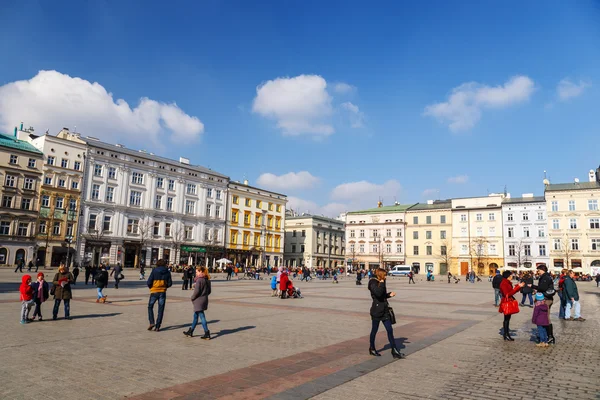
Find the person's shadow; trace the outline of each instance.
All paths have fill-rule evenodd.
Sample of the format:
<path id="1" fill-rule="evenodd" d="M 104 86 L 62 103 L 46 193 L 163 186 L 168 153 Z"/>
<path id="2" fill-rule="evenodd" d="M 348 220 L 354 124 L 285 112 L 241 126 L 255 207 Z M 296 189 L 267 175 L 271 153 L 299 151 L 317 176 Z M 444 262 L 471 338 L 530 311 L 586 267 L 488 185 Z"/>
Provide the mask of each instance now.
<path id="1" fill-rule="evenodd" d="M 395 343 L 396 347 L 399 351 L 406 348 L 406 345 L 404 344 L 410 343 L 407 338 L 403 337 L 399 338 L 395 338 Z M 382 351 L 387 350 L 391 350 L 391 347 L 388 342 L 383 348 Z"/>
<path id="2" fill-rule="evenodd" d="M 123 314 L 121 313 L 109 313 L 105 314 L 96 314 L 80 315 L 76 315 L 72 316 L 72 319 L 80 319 L 95 318 L 112 317 Z"/>
<path id="3" fill-rule="evenodd" d="M 161 331 L 175 330 L 176 329 L 188 328 L 192 325 L 189 323 L 185 323 L 187 324 L 173 325 L 162 328 L 161 326 Z M 207 324 L 214 324 L 220 322 L 220 320 L 210 320 L 212 321 L 207 321 Z M 200 321 L 199 324 L 200 326 Z"/>
<path id="4" fill-rule="evenodd" d="M 212 335 L 211 339 L 215 339 L 226 335 L 233 334 L 239 332 L 256 328 L 256 326 L 244 326 L 239 328 L 231 329 L 223 329 L 218 332 L 213 336 Z"/>

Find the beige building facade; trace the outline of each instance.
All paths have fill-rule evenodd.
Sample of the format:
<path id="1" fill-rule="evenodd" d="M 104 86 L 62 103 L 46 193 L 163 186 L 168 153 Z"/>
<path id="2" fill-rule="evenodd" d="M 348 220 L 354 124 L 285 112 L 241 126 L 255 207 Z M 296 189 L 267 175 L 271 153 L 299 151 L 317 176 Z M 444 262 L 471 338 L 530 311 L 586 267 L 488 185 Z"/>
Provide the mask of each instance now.
<path id="1" fill-rule="evenodd" d="M 425 273 L 429 271 L 435 274 L 447 274 L 452 260 L 452 213 L 450 200 L 441 200 L 439 201 L 429 201 L 425 203 L 419 203 L 409 208 L 406 212 L 406 240 L 407 244 L 406 255 L 406 264 L 412 267 L 414 273 Z"/>
<path id="2" fill-rule="evenodd" d="M 489 196 L 451 199 L 452 211 L 452 265 L 449 271 L 453 274 L 464 275 L 468 272 L 473 271 L 479 275 L 494 274 L 497 269 L 503 266 L 504 259 L 503 242 L 502 207 L 502 202 L 505 196 L 501 194 L 490 194 Z"/>
<path id="3" fill-rule="evenodd" d="M 590 171 L 590 178 L 588 182 L 578 182 L 562 184 L 547 184 L 545 188 L 545 194 L 548 217 L 549 242 L 550 250 L 550 265 L 556 269 L 565 268 L 581 268 L 582 273 L 589 273 L 593 275 L 600 273 L 600 167 L 595 171 Z"/>

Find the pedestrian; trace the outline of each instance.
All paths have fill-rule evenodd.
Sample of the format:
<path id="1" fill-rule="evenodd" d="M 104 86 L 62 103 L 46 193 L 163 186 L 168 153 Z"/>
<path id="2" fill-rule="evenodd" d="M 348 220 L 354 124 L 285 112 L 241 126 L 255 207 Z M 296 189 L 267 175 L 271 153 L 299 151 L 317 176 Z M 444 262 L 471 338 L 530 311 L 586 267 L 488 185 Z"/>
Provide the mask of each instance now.
<path id="1" fill-rule="evenodd" d="M 548 314 L 550 317 L 553 301 L 553 297 L 556 293 L 554 286 L 554 282 L 552 276 L 548 272 L 547 266 L 542 264 L 537 267 L 536 273 L 539 277 L 538 284 L 536 285 L 532 285 L 533 289 L 544 294 L 549 311 Z M 553 334 L 553 325 L 550 319 L 547 329 L 548 337 L 549 337 L 548 342 L 550 344 L 555 344 L 556 340 Z"/>
<path id="2" fill-rule="evenodd" d="M 90 278 L 91 272 L 91 266 L 88 264 L 84 266 L 85 272 L 85 285 L 89 285 L 88 284 Z"/>
<path id="3" fill-rule="evenodd" d="M 166 301 L 166 292 L 168 288 L 172 286 L 172 281 L 171 274 L 166 267 L 166 262 L 160 259 L 157 263 L 157 267 L 153 269 L 146 284 L 150 290 L 150 294 L 148 308 L 149 325 L 148 330 L 154 329 L 158 333 L 162 323 Z M 155 323 L 154 312 L 154 305 L 158 300 L 158 315 Z"/>
<path id="4" fill-rule="evenodd" d="M 598 273 L 597 274 L 595 278 L 596 284 L 597 282 L 597 287 L 600 287 L 600 272 Z"/>
<path id="5" fill-rule="evenodd" d="M 145 278 L 145 268 L 144 264 L 140 264 L 140 269 L 139 273 L 140 275 L 139 280 L 144 280 Z"/>
<path id="6" fill-rule="evenodd" d="M 492 280 L 492 288 L 493 286 L 495 297 L 494 295 L 495 301 L 495 307 L 498 307 L 501 299 L 500 288 L 500 282 L 501 284 L 503 278 L 502 277 L 499 270 L 496 270 L 496 274 Z"/>
<path id="7" fill-rule="evenodd" d="M 379 326 L 381 321 L 385 327 L 393 358 L 398 359 L 404 358 L 404 354 L 400 353 L 396 346 L 392 325 L 395 321 L 392 320 L 392 312 L 387 299 L 396 296 L 395 292 L 387 292 L 386 285 L 387 272 L 381 268 L 376 270 L 373 278 L 369 280 L 368 288 L 370 292 L 372 300 L 370 311 L 372 322 L 370 337 L 370 341 L 369 354 L 373 356 L 382 356 L 376 349 L 375 340 Z"/>
<path id="8" fill-rule="evenodd" d="M 535 298 L 535 307 L 533 312 L 532 321 L 537 327 L 539 339 L 539 343 L 535 346 L 542 347 L 548 347 L 548 340 L 547 327 L 549 324 L 548 307 L 546 303 L 544 295 L 541 293 L 536 293 Z"/>
<path id="9" fill-rule="evenodd" d="M 37 259 L 36 260 L 36 265 L 35 263 L 36 271 L 35 271 L 37 274 L 40 265 L 41 263 L 39 258 Z"/>
<path id="10" fill-rule="evenodd" d="M 29 314 L 34 304 L 34 290 L 31 286 L 31 276 L 27 274 L 22 276 L 22 282 L 19 289 L 20 295 L 20 300 L 22 301 L 21 314 L 21 318 L 20 323 L 23 325 L 34 320 L 29 318 Z"/>
<path id="11" fill-rule="evenodd" d="M 191 291 L 193 288 L 194 282 L 197 278 L 196 277 L 197 275 L 196 270 L 196 266 L 190 266 L 188 270 L 188 286 Z"/>
<path id="12" fill-rule="evenodd" d="M 524 285 L 521 290 L 522 296 L 521 305 L 524 305 L 527 297 L 529 298 L 530 307 L 533 307 L 533 298 L 532 294 L 533 290 L 532 285 L 533 287 L 533 277 L 528 273 L 526 273 L 523 277 L 521 281 L 525 283 L 525 287 Z"/>
<path id="13" fill-rule="evenodd" d="M 279 292 L 281 296 L 281 299 L 284 299 L 288 297 L 287 295 L 288 283 L 290 282 L 289 279 L 287 272 L 282 270 L 280 277 L 279 286 Z"/>
<path id="14" fill-rule="evenodd" d="M 32 285 L 34 292 L 34 296 L 35 308 L 33 316 L 33 320 L 37 316 L 39 321 L 42 321 L 41 304 L 46 301 L 49 297 L 49 287 L 48 283 L 44 280 L 45 276 L 41 271 L 37 275 L 37 280 Z"/>
<path id="15" fill-rule="evenodd" d="M 277 289 L 277 279 L 276 275 L 273 275 L 271 278 L 271 282 L 272 296 L 270 297 L 276 297 L 278 292 Z"/>
<path id="16" fill-rule="evenodd" d="M 452 275 L 451 272 L 448 272 L 447 278 L 448 280 L 448 284 L 452 283 L 451 282 Z"/>
<path id="17" fill-rule="evenodd" d="M 30 260 L 28 264 L 28 267 L 27 272 L 31 272 L 32 268 L 34 267 L 33 260 Z"/>
<path id="18" fill-rule="evenodd" d="M 91 283 L 92 285 L 95 284 L 95 277 L 98 271 L 98 266 L 94 265 L 91 269 Z M 102 265 L 104 264 L 99 264 Z"/>
<path id="19" fill-rule="evenodd" d="M 525 285 L 523 281 L 513 287 L 511 282 L 512 278 L 512 272 L 507 270 L 502 273 L 502 280 L 500 284 L 500 290 L 502 297 L 500 304 L 499 311 L 504 314 L 503 329 L 503 337 L 505 341 L 515 341 L 510 335 L 510 323 L 511 315 L 518 312 L 518 304 L 513 296 Z M 510 309 L 509 302 L 513 303 L 517 306 L 516 310 Z"/>
<path id="20" fill-rule="evenodd" d="M 560 302 L 559 313 L 559 319 L 565 319 L 565 313 L 566 309 L 567 299 L 564 295 L 564 282 L 567 275 L 568 270 L 564 268 L 562 268 L 560 276 L 559 274 L 558 285 L 558 289 L 557 291 Z"/>
<path id="21" fill-rule="evenodd" d="M 66 271 L 66 267 L 61 264 L 53 279 L 54 299 L 53 316 L 53 320 L 57 319 L 59 308 L 62 300 L 64 303 L 65 320 L 71 320 L 70 313 L 70 301 L 72 297 L 71 285 L 74 280 L 73 275 L 69 272 Z"/>
<path id="22" fill-rule="evenodd" d="M 566 320 L 583 322 L 585 319 L 581 317 L 581 307 L 579 301 L 579 297 L 577 285 L 574 279 L 576 274 L 572 271 L 574 270 L 569 270 L 565 279 L 563 289 L 563 294 L 566 299 L 565 321 Z M 571 311 L 574 310 L 575 317 L 571 316 Z"/>
<path id="23" fill-rule="evenodd" d="M 182 275 L 182 290 L 188 290 L 188 275 L 189 267 L 186 265 L 183 270 Z"/>
<path id="24" fill-rule="evenodd" d="M 72 274 L 73 274 L 74 280 L 73 284 L 75 285 L 79 274 L 80 272 L 78 265 L 76 264 L 74 267 Z"/>
<path id="25" fill-rule="evenodd" d="M 14 272 L 16 273 L 18 269 L 20 273 L 22 274 L 25 263 L 23 258 L 19 258 L 17 261 L 15 270 Z"/>
<path id="26" fill-rule="evenodd" d="M 107 295 L 104 294 L 103 291 L 108 286 L 109 276 L 105 266 L 101 265 L 100 269 L 97 273 L 96 276 L 97 296 L 96 303 L 106 303 Z"/>
<path id="27" fill-rule="evenodd" d="M 198 322 L 198 318 L 199 318 L 203 328 L 204 334 L 201 338 L 205 340 L 211 340 L 210 331 L 206 320 L 205 313 L 208 307 L 209 298 L 208 298 L 211 293 L 211 287 L 210 276 L 205 266 L 196 267 L 196 278 L 193 295 L 190 297 L 194 307 L 194 313 L 192 325 L 188 330 L 182 333 L 189 337 L 193 337 L 193 334 Z"/>
<path id="28" fill-rule="evenodd" d="M 120 263 L 117 263 L 117 264 L 112 270 L 110 274 L 112 277 L 114 274 L 115 285 L 115 289 L 119 289 L 119 284 L 120 282 L 124 277 L 122 273 L 123 270 Z M 97 281 L 97 276 L 96 279 Z"/>
<path id="29" fill-rule="evenodd" d="M 411 271 L 408 273 L 409 281 L 409 285 L 412 281 L 413 284 L 416 284 L 414 280 L 414 275 L 413 271 Z"/>

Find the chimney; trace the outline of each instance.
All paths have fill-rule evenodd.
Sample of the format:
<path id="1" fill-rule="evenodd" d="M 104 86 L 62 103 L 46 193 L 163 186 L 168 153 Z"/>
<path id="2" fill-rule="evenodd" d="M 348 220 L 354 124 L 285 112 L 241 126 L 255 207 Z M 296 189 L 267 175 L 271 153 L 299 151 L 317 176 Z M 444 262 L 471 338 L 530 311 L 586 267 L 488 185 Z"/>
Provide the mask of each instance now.
<path id="1" fill-rule="evenodd" d="M 190 163 L 189 159 L 184 157 L 180 157 L 180 160 L 179 160 L 181 164 L 189 165 Z"/>
<path id="2" fill-rule="evenodd" d="M 596 182 L 596 173 L 593 169 L 589 171 L 589 182 Z"/>
<path id="3" fill-rule="evenodd" d="M 20 127 L 20 129 L 18 130 L 23 131 L 23 122 L 21 122 Z"/>
<path id="4" fill-rule="evenodd" d="M 249 183 L 247 179 L 246 178 L 243 182 L 244 185 L 248 186 Z"/>
<path id="5" fill-rule="evenodd" d="M 434 201 L 432 200 L 427 200 L 427 204 L 429 205 L 433 205 L 434 203 Z"/>
<path id="6" fill-rule="evenodd" d="M 14 130 L 14 137 L 17 138 L 17 127 L 15 127 Z"/>

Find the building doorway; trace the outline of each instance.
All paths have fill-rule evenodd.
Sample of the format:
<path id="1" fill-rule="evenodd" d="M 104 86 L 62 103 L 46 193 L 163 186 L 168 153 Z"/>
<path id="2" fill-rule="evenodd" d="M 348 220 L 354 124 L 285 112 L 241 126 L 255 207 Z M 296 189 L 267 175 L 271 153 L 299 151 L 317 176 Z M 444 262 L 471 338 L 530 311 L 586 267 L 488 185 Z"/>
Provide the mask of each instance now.
<path id="1" fill-rule="evenodd" d="M 420 263 L 416 262 L 415 261 L 412 265 L 412 272 L 415 274 L 419 274 L 420 270 Z"/>
<path id="2" fill-rule="evenodd" d="M 489 266 L 489 275 L 493 275 L 492 276 L 496 274 L 496 270 L 498 269 L 498 265 L 495 263 L 491 263 Z"/>
<path id="3" fill-rule="evenodd" d="M 137 247 L 131 246 L 126 246 L 125 249 L 124 265 L 122 265 L 126 268 L 133 268 L 135 265 L 136 258 L 137 252 Z"/>
<path id="4" fill-rule="evenodd" d="M 467 275 L 469 268 L 469 263 L 467 262 L 461 262 L 460 265 L 460 275 Z"/>
<path id="5" fill-rule="evenodd" d="M 7 248 L 0 248 L 0 264 L 7 264 L 8 252 Z"/>
<path id="6" fill-rule="evenodd" d="M 440 275 L 447 275 L 448 271 L 448 265 L 445 263 L 440 263 Z"/>
<path id="7" fill-rule="evenodd" d="M 21 260 L 25 261 L 25 250 L 23 249 L 18 249 L 15 255 L 15 264 L 18 264 L 19 262 L 19 260 Z"/>

